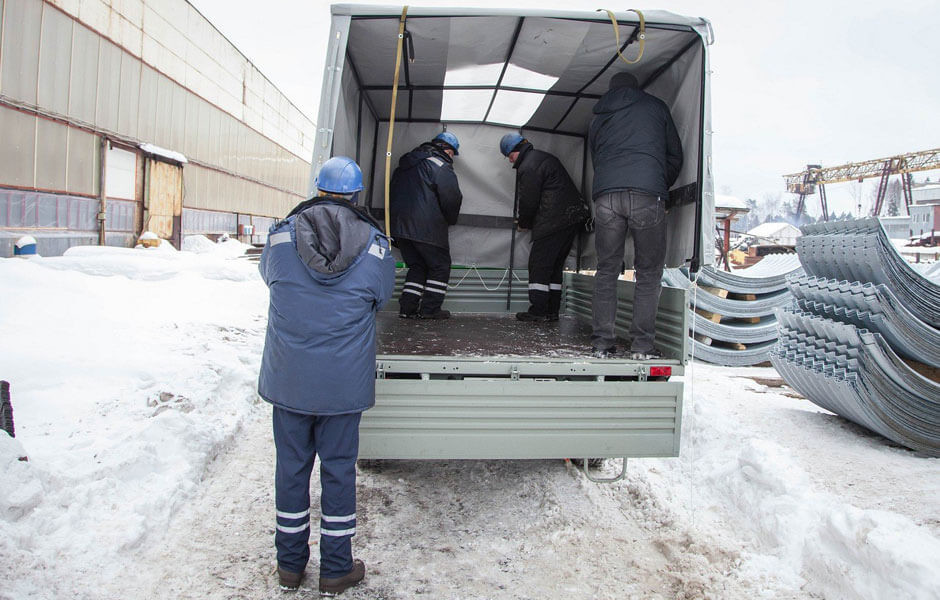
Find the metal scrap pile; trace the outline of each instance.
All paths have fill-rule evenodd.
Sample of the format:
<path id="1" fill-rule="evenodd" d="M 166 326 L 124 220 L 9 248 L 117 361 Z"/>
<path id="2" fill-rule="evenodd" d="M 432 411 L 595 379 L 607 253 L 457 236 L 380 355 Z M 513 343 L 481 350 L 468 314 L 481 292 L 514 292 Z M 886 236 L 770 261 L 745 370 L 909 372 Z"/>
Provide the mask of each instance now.
<path id="1" fill-rule="evenodd" d="M 771 353 L 771 361 L 784 379 L 793 387 L 815 403 L 908 448 L 940 457 L 940 285 L 912 268 L 898 254 L 876 218 L 803 226 L 797 249 L 806 275 L 793 277 L 788 283 L 794 299 L 793 307 L 776 309 L 780 330 L 779 338 Z"/>
<path id="2" fill-rule="evenodd" d="M 721 271 L 709 266 L 702 269 L 697 278 L 697 292 L 690 294 L 690 317 L 694 322 L 692 343 L 695 359 L 726 366 L 746 366 L 766 362 L 777 336 L 777 320 L 773 309 L 789 305 L 792 299 L 786 283 L 787 276 L 802 274 L 798 256 L 794 254 L 774 254 L 766 257 L 752 267 L 732 272 Z M 669 269 L 664 272 L 663 284 L 692 290 L 692 282 L 685 270 Z"/>

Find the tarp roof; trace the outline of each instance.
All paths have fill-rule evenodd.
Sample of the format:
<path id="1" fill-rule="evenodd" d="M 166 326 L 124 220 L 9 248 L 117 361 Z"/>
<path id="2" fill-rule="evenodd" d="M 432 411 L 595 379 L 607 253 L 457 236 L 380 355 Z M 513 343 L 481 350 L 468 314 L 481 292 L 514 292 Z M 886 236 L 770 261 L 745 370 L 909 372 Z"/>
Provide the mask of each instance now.
<path id="1" fill-rule="evenodd" d="M 509 9 L 433 8 L 414 7 L 408 10 L 406 29 L 413 52 L 413 61 L 403 61 L 395 120 L 441 122 L 478 122 L 584 136 L 596 101 L 608 88 L 610 77 L 625 65 L 614 65 L 616 44 L 612 24 L 605 12 Z M 388 35 L 388 19 L 400 19 L 401 7 L 333 5 L 333 14 L 351 16 L 347 58 L 377 120 L 389 120 L 397 37 Z M 650 86 L 674 64 L 694 54 L 689 52 L 711 30 L 705 19 L 685 17 L 662 11 L 646 11 L 646 57 L 631 69 L 644 88 Z M 621 47 L 629 58 L 637 54 L 638 16 L 632 12 L 617 12 Z M 461 17 L 457 25 L 452 17 Z"/>

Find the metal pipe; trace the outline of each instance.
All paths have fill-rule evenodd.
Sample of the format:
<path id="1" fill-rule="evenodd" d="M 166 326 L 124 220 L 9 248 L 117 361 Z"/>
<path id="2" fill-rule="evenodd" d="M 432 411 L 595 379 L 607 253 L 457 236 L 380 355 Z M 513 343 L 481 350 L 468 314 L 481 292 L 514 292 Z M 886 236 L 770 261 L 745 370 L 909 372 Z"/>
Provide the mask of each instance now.
<path id="1" fill-rule="evenodd" d="M 108 139 L 102 136 L 100 139 L 99 156 L 99 210 L 97 216 L 99 235 L 98 244 L 102 246 L 106 244 L 106 211 L 107 207 L 106 190 L 106 169 L 107 159 Z"/>

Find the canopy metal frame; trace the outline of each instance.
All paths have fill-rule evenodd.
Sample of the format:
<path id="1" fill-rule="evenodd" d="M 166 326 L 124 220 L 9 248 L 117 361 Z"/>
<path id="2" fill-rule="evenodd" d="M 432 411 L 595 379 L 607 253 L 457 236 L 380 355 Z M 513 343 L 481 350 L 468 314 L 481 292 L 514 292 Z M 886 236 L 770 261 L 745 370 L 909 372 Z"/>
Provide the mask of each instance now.
<path id="1" fill-rule="evenodd" d="M 585 83 L 575 92 L 502 84 L 528 16 L 539 16 L 556 20 L 606 24 L 609 20 L 532 14 L 517 16 L 517 22 L 497 80 L 493 85 L 436 85 L 416 84 L 412 81 L 408 57 L 403 58 L 404 85 L 399 86 L 400 90 L 407 91 L 408 103 L 407 116 L 396 116 L 395 121 L 405 123 L 438 123 L 446 130 L 447 124 L 485 125 L 517 130 L 524 135 L 526 131 L 574 137 L 582 142 L 583 150 L 581 186 L 583 195 L 587 193 L 588 131 L 574 131 L 563 127 L 581 99 L 596 101 L 603 95 L 586 91 L 614 65 L 619 58 L 617 51 L 612 51 L 609 60 Z M 531 93 L 546 97 L 571 97 L 571 102 L 553 127 L 504 123 L 490 120 L 490 115 L 499 91 Z M 451 90 L 486 90 L 492 92 L 483 119 L 448 119 L 416 117 L 413 110 L 415 92 L 444 92 Z M 391 92 L 392 85 L 365 85 L 348 47 L 345 47 L 344 58 L 356 85 L 359 98 L 356 113 L 356 159 L 361 165 L 364 105 L 374 122 L 370 168 L 370 182 L 375 180 L 377 148 L 381 123 L 389 124 L 389 116 L 379 114 L 373 92 Z M 652 85 L 681 59 L 700 44 L 709 45 L 710 39 L 702 35 L 695 26 L 647 21 L 646 29 L 686 32 L 692 34 L 691 38 L 651 74 L 640 82 L 640 88 L 645 89 Z M 693 250 L 689 265 L 694 272 L 701 266 L 701 202 L 696 202 L 696 220 Z M 699 136 L 697 151 L 699 157 L 695 196 L 701 199 L 704 192 L 704 136 Z M 639 24 L 633 21 L 618 19 L 617 26 L 633 28 L 631 33 L 618 49 L 621 54 L 638 39 Z M 398 21 L 399 15 L 349 14 L 350 23 L 362 20 L 381 20 Z M 468 14 L 409 14 L 408 20 L 451 18 L 472 16 Z M 698 113 L 700 126 L 704 127 L 706 120 L 706 95 L 703 91 Z M 701 89 L 706 90 L 707 76 L 705 72 L 706 59 L 704 51 L 702 57 Z M 508 219 L 495 218 L 488 225 L 509 226 Z M 373 184 L 366 204 L 371 207 Z M 406 42 L 410 43 L 410 34 L 405 25 Z M 581 242 L 579 238 L 578 261 L 580 266 Z"/>

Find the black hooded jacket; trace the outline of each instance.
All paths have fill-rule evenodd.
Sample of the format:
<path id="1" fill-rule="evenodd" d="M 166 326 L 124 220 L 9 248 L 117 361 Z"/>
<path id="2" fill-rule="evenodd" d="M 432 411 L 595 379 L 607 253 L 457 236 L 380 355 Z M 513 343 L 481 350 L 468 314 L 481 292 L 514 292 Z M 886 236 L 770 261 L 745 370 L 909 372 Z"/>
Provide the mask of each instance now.
<path id="1" fill-rule="evenodd" d="M 456 224 L 462 201 L 462 196 L 453 167 L 453 159 L 437 144 L 425 143 L 400 158 L 399 165 L 394 172 L 390 184 L 390 224 L 392 237 L 431 244 L 449 250 L 448 226 Z"/>
<path id="2" fill-rule="evenodd" d="M 594 116 L 589 129 L 589 142 L 593 158 L 594 174 L 592 195 L 594 199 L 604 193 L 628 189 L 641 190 L 667 199 L 669 189 L 676 182 L 683 160 L 681 142 L 669 110 L 663 101 L 635 87 L 612 88 L 598 101 L 593 110 Z"/>
<path id="3" fill-rule="evenodd" d="M 521 228 L 532 230 L 532 239 L 539 239 L 556 232 L 584 222 L 590 213 L 578 190 L 561 162 L 552 154 L 533 148 L 532 143 L 524 142 L 520 147 L 518 156 L 512 167 L 517 170 L 516 189 L 518 204 L 518 223 Z"/>

